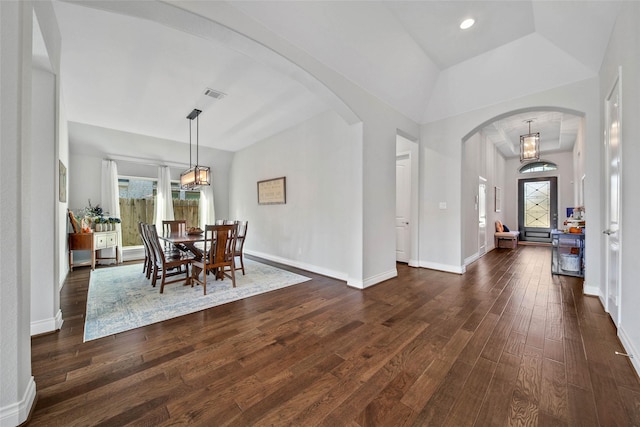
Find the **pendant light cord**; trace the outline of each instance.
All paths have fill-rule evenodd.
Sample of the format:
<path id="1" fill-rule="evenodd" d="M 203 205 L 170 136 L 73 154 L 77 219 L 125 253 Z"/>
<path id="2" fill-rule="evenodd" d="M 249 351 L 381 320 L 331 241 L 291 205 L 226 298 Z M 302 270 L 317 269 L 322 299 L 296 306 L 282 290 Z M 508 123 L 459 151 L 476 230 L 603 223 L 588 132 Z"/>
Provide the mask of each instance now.
<path id="1" fill-rule="evenodd" d="M 191 168 L 192 164 L 192 156 L 191 158 L 192 152 L 192 135 L 191 124 L 191 120 L 188 121 L 189 127 L 189 134 L 190 152 L 190 157 L 189 168 Z"/>
<path id="2" fill-rule="evenodd" d="M 196 154 L 196 166 L 200 165 L 199 164 L 199 114 L 196 118 L 196 145 L 197 149 Z"/>

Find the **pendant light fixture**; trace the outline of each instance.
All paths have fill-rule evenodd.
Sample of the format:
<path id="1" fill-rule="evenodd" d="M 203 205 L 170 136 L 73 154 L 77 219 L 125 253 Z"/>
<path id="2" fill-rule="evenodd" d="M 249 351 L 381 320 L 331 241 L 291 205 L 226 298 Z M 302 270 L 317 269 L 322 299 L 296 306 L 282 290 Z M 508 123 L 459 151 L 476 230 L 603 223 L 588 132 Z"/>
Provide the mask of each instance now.
<path id="1" fill-rule="evenodd" d="M 535 133 L 531 133 L 531 125 L 532 119 L 524 121 L 529 125 L 529 133 L 524 135 L 520 135 L 520 158 L 521 162 L 527 162 L 539 159 L 539 142 L 540 136 L 539 132 Z"/>
<path id="2" fill-rule="evenodd" d="M 189 136 L 190 152 L 189 169 L 180 174 L 180 183 L 181 189 L 188 190 L 192 190 L 204 186 L 211 185 L 210 172 L 210 167 L 199 166 L 199 116 L 202 111 L 195 108 L 187 117 L 189 125 Z M 192 127 L 194 118 L 196 121 L 196 159 L 195 166 L 192 167 L 191 149 L 192 141 Z"/>

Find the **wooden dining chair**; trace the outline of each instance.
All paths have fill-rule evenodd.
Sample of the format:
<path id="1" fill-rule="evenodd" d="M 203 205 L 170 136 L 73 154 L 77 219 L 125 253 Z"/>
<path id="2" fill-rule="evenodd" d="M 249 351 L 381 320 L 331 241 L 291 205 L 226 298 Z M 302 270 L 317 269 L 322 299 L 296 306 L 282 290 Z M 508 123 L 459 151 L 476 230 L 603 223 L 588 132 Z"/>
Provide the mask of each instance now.
<path id="1" fill-rule="evenodd" d="M 186 233 L 187 228 L 186 225 L 186 220 L 162 220 L 162 231 L 164 235 L 179 233 L 182 234 Z M 172 245 L 165 242 L 165 251 L 175 250 L 186 251 L 187 249 L 182 245 Z"/>
<path id="2" fill-rule="evenodd" d="M 152 284 L 155 288 L 158 278 L 161 282 L 160 289 L 160 293 L 163 293 L 165 284 L 180 282 L 185 281 L 193 286 L 189 273 L 189 266 L 193 259 L 193 254 L 184 252 L 165 253 L 159 239 L 155 225 L 151 224 L 147 224 L 145 230 L 151 247 L 154 252 L 154 263 L 152 277 Z M 169 277 L 178 276 L 184 274 L 184 277 L 168 280 Z"/>
<path id="3" fill-rule="evenodd" d="M 236 264 L 235 270 L 241 270 L 243 275 L 245 275 L 245 270 L 243 258 L 243 249 L 247 231 L 248 225 L 248 221 L 236 221 L 237 228 L 236 239 L 236 243 L 234 247 L 234 258 L 239 258 L 240 264 L 239 268 Z"/>
<path id="4" fill-rule="evenodd" d="M 230 225 L 205 225 L 204 256 L 201 260 L 192 260 L 192 281 L 201 284 L 206 296 L 206 284 L 209 271 L 217 273 L 213 277 L 224 279 L 225 275 L 231 278 L 233 287 L 235 287 L 234 249 L 236 242 L 236 236 L 237 224 Z M 202 272 L 202 280 L 198 277 Z M 224 272 L 230 271 L 230 275 Z"/>
<path id="5" fill-rule="evenodd" d="M 150 277 L 151 271 L 153 267 L 153 261 L 152 254 L 150 250 L 148 242 L 144 234 L 145 232 L 145 228 L 146 224 L 141 221 L 138 224 L 138 228 L 143 245 L 144 249 L 145 256 L 143 266 L 143 273 L 145 273 L 148 280 Z"/>

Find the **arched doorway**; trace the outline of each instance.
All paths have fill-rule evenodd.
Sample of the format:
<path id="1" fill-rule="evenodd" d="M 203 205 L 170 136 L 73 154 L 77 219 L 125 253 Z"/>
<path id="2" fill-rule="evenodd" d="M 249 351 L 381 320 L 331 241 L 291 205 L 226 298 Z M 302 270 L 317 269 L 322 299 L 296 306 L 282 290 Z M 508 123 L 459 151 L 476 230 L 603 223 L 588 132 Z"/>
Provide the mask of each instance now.
<path id="1" fill-rule="evenodd" d="M 558 179 L 558 194 L 554 198 L 555 202 L 553 211 L 561 225 L 564 218 L 564 208 L 576 206 L 580 189 L 574 183 L 581 183 L 580 176 L 585 173 L 576 160 L 576 154 L 583 145 L 584 113 L 574 110 L 555 107 L 530 107 L 504 113 L 486 121 L 467 134 L 463 140 L 463 194 L 462 211 L 463 231 L 462 242 L 465 265 L 480 256 L 480 248 L 477 242 L 478 231 L 477 220 L 477 176 L 484 176 L 487 180 L 488 199 L 493 202 L 492 209 L 487 210 L 487 224 L 493 224 L 496 220 L 500 220 L 512 229 L 519 229 L 518 181 L 520 177 L 519 170 L 523 164 L 520 160 L 520 135 L 528 133 L 527 120 L 534 118 L 532 129 L 540 133 L 541 140 L 540 147 L 541 155 L 559 165 L 560 171 L 535 171 L 526 175 L 526 178 L 534 178 L 554 176 Z M 496 194 L 500 194 L 500 206 L 496 205 Z"/>

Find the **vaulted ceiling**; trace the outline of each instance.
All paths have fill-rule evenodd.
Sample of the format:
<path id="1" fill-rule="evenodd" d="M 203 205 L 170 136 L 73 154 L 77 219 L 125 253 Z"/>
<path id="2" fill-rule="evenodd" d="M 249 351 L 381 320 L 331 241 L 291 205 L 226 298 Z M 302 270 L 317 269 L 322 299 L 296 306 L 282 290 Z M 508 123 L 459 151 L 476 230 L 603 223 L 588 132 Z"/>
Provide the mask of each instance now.
<path id="1" fill-rule="evenodd" d="M 254 1 L 232 1 L 227 4 L 314 57 L 420 124 L 595 76 L 599 69 L 619 7 L 615 1 Z M 187 115 L 194 107 L 204 110 L 200 118 L 200 144 L 233 152 L 290 127 L 331 107 L 283 69 L 274 66 L 251 49 L 238 49 L 223 32 L 212 32 L 207 38 L 193 31 L 179 16 L 191 8 L 190 2 L 159 3 L 155 17 L 140 15 L 141 4 L 149 2 L 119 1 L 117 13 L 105 1 L 53 1 L 62 36 L 62 86 L 68 120 L 188 143 Z M 513 141 L 528 117 L 520 116 L 499 121 L 486 131 L 506 156 L 513 152 Z M 536 123 L 553 139 L 569 141 L 576 116 L 542 111 Z M 203 95 L 207 87 L 227 94 L 221 101 Z M 468 31 L 460 30 L 459 23 L 469 16 L 477 21 Z M 216 7 L 215 2 L 199 3 L 197 7 Z"/>

